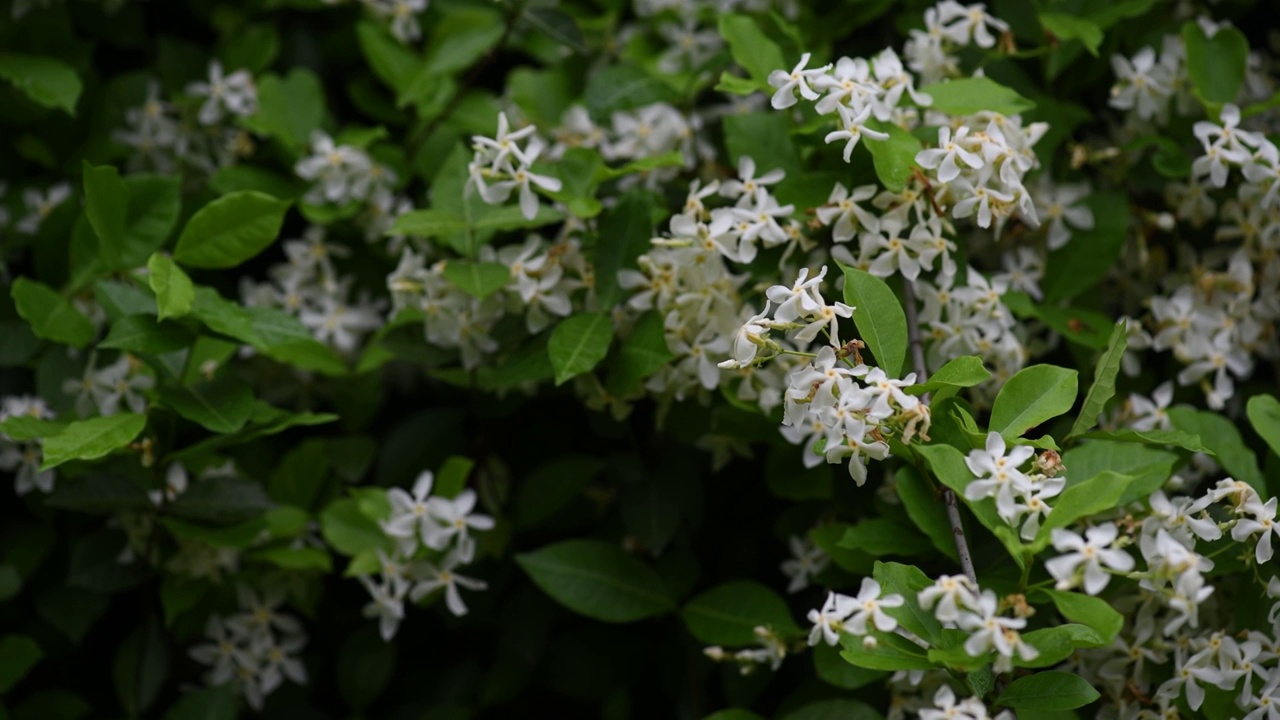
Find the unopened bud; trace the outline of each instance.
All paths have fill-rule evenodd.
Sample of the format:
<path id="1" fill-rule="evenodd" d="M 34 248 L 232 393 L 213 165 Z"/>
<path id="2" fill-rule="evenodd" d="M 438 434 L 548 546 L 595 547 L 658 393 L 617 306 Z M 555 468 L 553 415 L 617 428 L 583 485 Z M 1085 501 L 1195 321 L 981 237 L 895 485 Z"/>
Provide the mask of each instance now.
<path id="1" fill-rule="evenodd" d="M 1061 457 L 1056 451 L 1050 450 L 1044 450 L 1034 459 L 1033 466 L 1035 470 L 1049 477 L 1055 477 L 1066 469 L 1062 464 Z"/>

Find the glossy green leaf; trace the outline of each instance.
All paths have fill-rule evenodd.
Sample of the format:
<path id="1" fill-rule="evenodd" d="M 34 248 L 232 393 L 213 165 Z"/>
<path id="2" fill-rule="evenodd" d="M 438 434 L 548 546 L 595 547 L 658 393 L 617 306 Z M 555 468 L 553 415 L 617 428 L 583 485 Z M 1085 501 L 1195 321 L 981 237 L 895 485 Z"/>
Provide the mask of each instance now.
<path id="1" fill-rule="evenodd" d="M 60 109 L 73 117 L 76 113 L 76 106 L 82 90 L 82 83 L 74 69 L 61 61 L 53 58 L 6 52 L 0 54 L 0 77 L 12 84 L 36 103 L 44 107 Z"/>
<path id="2" fill-rule="evenodd" d="M 853 318 L 859 334 L 874 356 L 875 362 L 891 378 L 902 378 L 907 351 L 908 339 L 905 313 L 897 297 L 884 281 L 864 271 L 852 268 L 842 267 L 844 274 L 844 302 L 854 307 Z"/>
<path id="3" fill-rule="evenodd" d="M 194 286 L 188 275 L 167 255 L 155 254 L 146 262 L 149 271 L 148 282 L 155 295 L 158 320 L 183 317 L 190 312 L 194 298 Z"/>
<path id="4" fill-rule="evenodd" d="M 162 402 L 183 416 L 212 432 L 227 434 L 237 432 L 246 424 L 254 407 L 254 394 L 249 385 L 232 374 L 224 373 L 213 379 L 186 387 L 165 387 L 161 393 Z"/>
<path id="5" fill-rule="evenodd" d="M 289 147 L 299 149 L 306 147 L 309 143 L 313 132 L 321 127 L 325 112 L 324 90 L 317 75 L 304 68 L 293 68 L 287 76 L 267 75 L 257 80 L 258 102 L 258 111 L 244 119 L 245 124 L 256 132 L 279 140 Z"/>
<path id="6" fill-rule="evenodd" d="M 1250 398 L 1246 406 L 1246 412 L 1250 422 L 1256 432 L 1267 444 L 1275 454 L 1280 455 L 1280 402 L 1273 395 L 1256 395 Z"/>
<path id="7" fill-rule="evenodd" d="M 257 255 L 274 242 L 280 231 L 289 203 L 257 191 L 240 191 L 223 196 L 209 203 L 199 210 L 189 219 L 178 240 L 173 257 L 179 263 L 190 267 L 219 269 L 234 267 Z"/>
<path id="8" fill-rule="evenodd" d="M 641 316 L 634 326 L 631 335 L 621 342 L 617 355 L 611 362 L 606 387 L 614 395 L 625 396 L 635 390 L 644 379 L 651 375 L 676 356 L 668 347 L 662 317 L 655 312 L 648 312 Z"/>
<path id="9" fill-rule="evenodd" d="M 1181 34 L 1186 50 L 1186 68 L 1196 94 L 1207 103 L 1218 105 L 1236 102 L 1244 83 L 1249 45 L 1247 39 L 1238 29 L 1228 26 L 1218 27 L 1212 37 L 1207 36 L 1204 29 L 1193 19 L 1183 23 Z"/>
<path id="10" fill-rule="evenodd" d="M 1103 38 L 1103 30 L 1096 23 L 1086 18 L 1064 13 L 1040 12 L 1039 17 L 1040 23 L 1047 32 L 1051 33 L 1057 38 L 1064 41 L 1079 40 L 1090 54 L 1096 57 Z"/>
<path id="11" fill-rule="evenodd" d="M 891 562 L 875 562 L 873 577 L 881 586 L 882 596 L 894 594 L 901 595 L 905 601 L 900 607 L 887 608 L 883 611 L 897 619 L 902 626 L 929 642 L 936 644 L 942 640 L 942 627 L 931 611 L 923 610 L 918 601 L 919 592 L 933 584 L 933 580 L 922 571 L 914 566 Z"/>
<path id="12" fill-rule="evenodd" d="M 602 217 L 600 228 L 600 240 L 595 259 L 596 287 L 601 306 L 610 307 L 622 299 L 622 289 L 618 282 L 618 274 L 622 269 L 635 267 L 637 258 L 650 249 L 654 234 L 649 202 L 645 196 L 634 192 L 624 195 L 614 207 Z"/>
<path id="13" fill-rule="evenodd" d="M 929 381 L 907 388 L 907 392 L 914 395 L 918 395 L 935 392 L 945 387 L 965 388 L 975 386 L 984 382 L 991 377 L 991 373 L 986 369 L 981 358 L 977 356 L 961 356 L 950 360 L 929 376 Z"/>
<path id="14" fill-rule="evenodd" d="M 577 539 L 568 540 L 515 556 L 516 561 L 538 587 L 558 602 L 573 611 L 599 621 L 619 623 L 632 622 L 671 611 L 674 605 L 660 577 L 640 560 L 622 550 L 618 545 L 596 540 Z"/>
<path id="15" fill-rule="evenodd" d="M 1038 552 L 1049 545 L 1053 529 L 1068 526 L 1081 519 L 1116 508 L 1133 480 L 1133 476 L 1105 470 L 1094 477 L 1066 488 L 1052 505 L 1053 509 L 1045 518 L 1039 532 L 1031 546 L 1032 552 Z"/>
<path id="16" fill-rule="evenodd" d="M 567 318 L 556 325 L 549 339 L 547 349 L 555 374 L 556 384 L 559 385 L 580 374 L 591 371 L 606 355 L 613 336 L 612 321 L 603 313 L 584 313 Z"/>
<path id="17" fill-rule="evenodd" d="M 1074 674 L 1056 671 L 1042 671 L 1013 681 L 996 700 L 997 704 L 1012 708 L 1022 713 L 1070 710 L 1088 705 L 1100 697 L 1100 693 L 1086 680 Z"/>
<path id="18" fill-rule="evenodd" d="M 106 267 L 114 269 L 122 267 L 130 193 L 116 168 L 109 166 L 93 166 L 86 162 L 83 166 L 83 181 L 85 196 L 85 213 L 98 239 L 99 254 Z"/>
<path id="19" fill-rule="evenodd" d="M 79 348 L 86 346 L 94 339 L 95 332 L 92 323 L 69 301 L 47 285 L 25 277 L 19 277 L 14 281 L 10 290 L 18 315 L 28 322 L 32 330 L 37 337 Z"/>
<path id="20" fill-rule="evenodd" d="M 1123 627 L 1125 619 L 1123 615 L 1104 599 L 1080 593 L 1054 590 L 1044 590 L 1061 614 L 1068 620 L 1088 626 L 1097 632 L 1104 642 L 1110 643 Z"/>
<path id="21" fill-rule="evenodd" d="M 894 671 L 905 670 L 924 670 L 936 668 L 940 665 L 929 659 L 924 649 L 896 634 L 887 634 L 873 631 L 863 638 L 846 634 L 841 637 L 842 651 L 841 656 L 847 661 L 859 667 L 874 670 Z M 871 638 L 875 645 L 869 645 L 865 638 Z"/>
<path id="22" fill-rule="evenodd" d="M 871 138 L 864 138 L 861 143 L 871 154 L 877 177 L 886 188 L 899 193 L 910 179 L 916 166 L 915 157 L 920 152 L 922 145 L 919 139 L 896 124 L 871 119 L 866 125 L 872 129 L 888 133 L 890 137 L 886 140 L 878 140 Z"/>
<path id="23" fill-rule="evenodd" d="M 719 16 L 718 25 L 720 34 L 728 44 L 735 62 L 747 71 L 757 89 L 769 91 L 768 75 L 775 70 L 789 71 L 794 62 L 789 63 L 785 62 L 782 52 L 776 43 L 763 33 L 753 17 L 745 15 L 729 14 Z"/>
<path id="24" fill-rule="evenodd" d="M 1145 430 L 1119 429 L 1110 431 L 1092 431 L 1083 435 L 1084 438 L 1122 442 L 1139 443 L 1150 445 L 1170 445 L 1182 448 L 1193 452 L 1200 452 L 1213 455 L 1214 451 L 1202 442 L 1198 436 L 1179 430 Z"/>
<path id="25" fill-rule="evenodd" d="M 468 294 L 479 299 L 483 299 L 502 289 L 510 277 L 510 269 L 502 263 L 459 260 L 451 260 L 445 266 L 443 273 L 445 278 L 451 283 Z"/>
<path id="26" fill-rule="evenodd" d="M 49 469 L 72 460 L 92 460 L 100 458 L 131 443 L 142 431 L 146 424 L 146 415 L 119 413 L 109 416 L 92 418 L 73 422 L 60 432 L 43 440 L 43 463 L 40 469 Z"/>
<path id="27" fill-rule="evenodd" d="M 1115 326 L 1106 349 L 1099 358 L 1095 366 L 1094 380 L 1085 396 L 1081 410 L 1066 438 L 1080 435 L 1095 426 L 1107 403 L 1116 393 L 1116 380 L 1127 345 L 1126 321 L 1121 320 Z"/>
<path id="28" fill-rule="evenodd" d="M 1230 477 L 1247 483 L 1265 497 L 1269 494 L 1254 451 L 1246 446 L 1239 430 L 1231 420 L 1224 416 L 1210 411 L 1198 410 L 1185 406 L 1170 408 L 1168 412 L 1174 428 L 1198 436 L 1203 444 L 1212 449 L 1216 460 Z"/>
<path id="29" fill-rule="evenodd" d="M 1012 89 L 1002 85 L 987 77 L 970 77 L 930 84 L 920 88 L 921 92 L 930 96 L 933 100 L 931 109 L 954 115 L 967 115 L 984 111 L 997 112 L 1006 115 L 1015 115 L 1033 109 L 1036 104 Z"/>
<path id="30" fill-rule="evenodd" d="M 1049 365 L 1034 365 L 1023 369 L 1008 380 L 995 399 L 992 410 L 990 425 L 992 431 L 999 432 L 1008 440 L 1020 437 L 1029 429 L 1069 411 L 1074 404 L 1077 394 L 1077 371 Z"/>
<path id="31" fill-rule="evenodd" d="M 188 346 L 194 339 L 194 335 L 184 327 L 175 323 L 159 322 L 151 314 L 126 315 L 112 324 L 106 337 L 97 344 L 99 348 L 123 350 L 132 353 L 161 354 L 180 350 Z"/>
<path id="32" fill-rule="evenodd" d="M 754 627 L 767 626 L 782 635 L 793 636 L 802 632 L 793 620 L 785 601 L 771 589 L 754 581 L 734 581 L 720 584 L 694 597 L 682 609 L 681 616 L 690 632 L 701 644 L 734 647 L 751 646 L 757 643 Z"/>

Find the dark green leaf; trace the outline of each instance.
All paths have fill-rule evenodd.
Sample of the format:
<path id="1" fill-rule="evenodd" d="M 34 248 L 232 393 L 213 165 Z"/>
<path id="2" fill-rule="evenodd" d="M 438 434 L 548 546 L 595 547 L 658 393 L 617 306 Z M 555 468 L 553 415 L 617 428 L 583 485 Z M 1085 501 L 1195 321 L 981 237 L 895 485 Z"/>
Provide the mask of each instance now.
<path id="1" fill-rule="evenodd" d="M 579 539 L 565 541 L 516 556 L 516 561 L 541 589 L 561 604 L 578 613 L 605 622 L 631 622 L 671 611 L 675 607 L 661 579 L 645 564 L 616 545 L 595 540 Z"/>
<path id="2" fill-rule="evenodd" d="M 1249 44 L 1244 35 L 1236 27 L 1220 26 L 1211 38 L 1207 36 L 1204 29 L 1193 19 L 1183 23 L 1181 34 L 1186 50 L 1186 68 L 1196 93 L 1206 103 L 1218 105 L 1236 102 L 1244 82 Z"/>
<path id="3" fill-rule="evenodd" d="M 690 632 L 702 644 L 734 647 L 754 645 L 758 642 L 753 628 L 759 626 L 768 627 L 785 636 L 798 635 L 801 631 L 793 620 L 785 601 L 773 591 L 761 584 L 751 581 L 734 581 L 721 584 L 700 594 L 689 601 L 681 611 L 681 616 Z"/>
<path id="4" fill-rule="evenodd" d="M 1248 418 L 1255 431 L 1267 444 L 1275 454 L 1280 455 L 1280 403 L 1273 395 L 1255 395 L 1249 399 L 1246 408 Z"/>
<path id="5" fill-rule="evenodd" d="M 990 430 L 1001 433 L 1008 441 L 1020 437 L 1029 429 L 1070 410 L 1075 401 L 1077 393 L 1077 371 L 1049 365 L 1035 365 L 1023 369 L 1008 380 L 995 399 L 991 413 Z"/>
<path id="6" fill-rule="evenodd" d="M 1121 320 L 1115 326 L 1106 349 L 1099 358 L 1095 367 L 1094 380 L 1086 394 L 1081 410 L 1066 438 L 1080 435 L 1093 427 L 1104 410 L 1107 402 L 1113 397 L 1116 391 L 1115 379 L 1119 372 L 1121 363 L 1127 344 L 1126 320 Z"/>
<path id="7" fill-rule="evenodd" d="M 220 524 L 233 524 L 261 516 L 274 505 L 261 484 L 252 480 L 231 476 L 219 476 L 196 481 L 172 502 L 167 505 L 167 510 L 172 516 L 193 521 Z"/>
<path id="8" fill-rule="evenodd" d="M 1021 713 L 1069 710 L 1088 705 L 1100 697 L 1100 693 L 1081 677 L 1069 673 L 1054 671 L 1044 671 L 1014 680 L 997 699 L 997 704 L 1013 708 Z"/>
<path id="9" fill-rule="evenodd" d="M 1 53 L 0 58 L 0 77 L 11 83 L 35 102 L 44 107 L 61 109 L 71 116 L 75 116 L 76 105 L 82 89 L 82 83 L 74 70 L 63 62 L 52 58 L 13 53 Z"/>
<path id="10" fill-rule="evenodd" d="M 174 260 L 190 267 L 220 269 L 234 267 L 262 252 L 274 241 L 279 233 L 289 203 L 257 191 L 239 191 L 216 199 L 197 211 L 188 221 L 179 238 L 174 253 Z"/>
<path id="11" fill-rule="evenodd" d="M 895 124 L 872 119 L 866 125 L 872 129 L 888 133 L 890 137 L 885 141 L 865 137 L 861 143 L 871 154 L 878 179 L 887 189 L 899 193 L 906 185 L 916 167 L 915 158 L 922 148 L 920 140 L 907 131 Z"/>
<path id="12" fill-rule="evenodd" d="M 92 342 L 95 333 L 92 323 L 68 301 L 47 285 L 25 277 L 19 277 L 12 283 L 11 294 L 19 316 L 28 322 L 37 337 L 81 348 Z"/>
<path id="13" fill-rule="evenodd" d="M 117 349 L 132 353 L 162 354 L 183 349 L 193 342 L 195 336 L 185 328 L 175 323 L 157 321 L 155 317 L 149 315 L 126 315 L 112 324 L 106 337 L 98 344 L 98 348 Z"/>
<path id="14" fill-rule="evenodd" d="M 148 620 L 127 637 L 116 652 L 113 673 L 117 695 L 125 709 L 130 715 L 137 716 L 146 711 L 155 701 L 168 675 L 169 661 L 163 627 L 155 618 Z"/>
<path id="15" fill-rule="evenodd" d="M 83 180 L 85 196 L 85 213 L 97 237 L 100 256 L 107 268 L 112 269 L 121 268 L 125 242 L 125 234 L 130 195 L 116 168 L 109 166 L 94 167 L 86 161 L 83 166 Z"/>
<path id="16" fill-rule="evenodd" d="M 557 386 L 578 375 L 592 370 L 606 355 L 613 336 L 612 322 L 608 316 L 602 313 L 586 313 L 567 318 L 556 325 L 548 341 L 548 355 L 555 370 Z"/>
<path id="17" fill-rule="evenodd" d="M 864 271 L 852 268 L 842 267 L 844 274 L 844 303 L 854 306 L 853 318 L 861 338 L 872 352 L 878 365 L 892 378 L 901 378 L 906 358 L 908 339 L 905 313 L 897 297 L 884 281 Z"/>
<path id="18" fill-rule="evenodd" d="M 7 634 L 0 641 L 0 694 L 6 693 L 23 678 L 44 655 L 39 645 L 29 635 Z"/>
<path id="19" fill-rule="evenodd" d="M 146 424 L 146 415 L 120 413 L 112 416 L 92 418 L 73 422 L 60 432 L 43 440 L 43 463 L 40 469 L 49 469 L 72 460 L 92 460 L 100 458 L 131 443 L 142 431 Z"/>
<path id="20" fill-rule="evenodd" d="M 1179 406 L 1169 410 L 1168 414 L 1175 428 L 1199 437 L 1202 443 L 1213 451 L 1216 460 L 1231 478 L 1247 483 L 1264 496 L 1268 496 L 1265 480 L 1259 468 L 1256 455 L 1253 450 L 1246 446 L 1236 425 L 1228 418 L 1213 412 L 1194 409 L 1186 406 Z"/>
<path id="21" fill-rule="evenodd" d="M 164 403 L 186 418 L 213 432 L 227 434 L 236 432 L 242 428 L 248 420 L 254 406 L 253 392 L 249 385 L 232 374 L 225 373 L 213 379 L 188 387 L 167 387 L 162 390 L 161 397 Z"/>
<path id="22" fill-rule="evenodd" d="M 602 307 L 612 307 L 622 299 L 622 290 L 618 283 L 618 273 L 621 269 L 634 267 L 639 256 L 650 249 L 651 241 L 654 236 L 649 203 L 643 195 L 634 192 L 624 195 L 618 202 L 603 218 L 600 225 L 600 243 L 597 249 L 595 262 L 597 294 Z"/>
<path id="23" fill-rule="evenodd" d="M 455 286 L 476 298 L 483 299 L 503 288 L 510 277 L 509 267 L 501 263 L 459 260 L 451 260 L 445 266 L 443 273 L 445 278 Z"/>

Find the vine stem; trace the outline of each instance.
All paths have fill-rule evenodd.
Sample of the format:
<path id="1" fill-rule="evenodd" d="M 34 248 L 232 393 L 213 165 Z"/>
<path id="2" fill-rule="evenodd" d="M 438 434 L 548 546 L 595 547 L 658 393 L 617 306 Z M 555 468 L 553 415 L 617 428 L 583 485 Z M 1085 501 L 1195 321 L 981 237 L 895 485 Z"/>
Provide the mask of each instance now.
<path id="1" fill-rule="evenodd" d="M 928 374 L 921 336 L 914 282 L 904 278 L 904 301 L 907 324 L 909 348 L 917 383 L 927 382 Z M 950 488 L 944 487 L 943 494 L 948 519 L 957 551 L 957 554 L 963 573 L 977 587 L 977 578 L 959 510 L 956 496 Z M 929 394 L 921 395 L 923 402 L 928 403 Z"/>

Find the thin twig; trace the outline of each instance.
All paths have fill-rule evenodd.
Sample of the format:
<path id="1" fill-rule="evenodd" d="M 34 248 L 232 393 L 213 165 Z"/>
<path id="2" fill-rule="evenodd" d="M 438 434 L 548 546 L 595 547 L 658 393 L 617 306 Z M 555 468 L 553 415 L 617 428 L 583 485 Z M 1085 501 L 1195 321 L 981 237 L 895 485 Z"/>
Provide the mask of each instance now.
<path id="1" fill-rule="evenodd" d="M 920 331 L 914 282 L 904 279 L 904 300 L 907 323 L 909 346 L 917 383 L 927 382 L 928 374 Z M 977 579 L 959 511 L 957 498 L 951 488 L 944 488 L 943 495 L 949 521 L 962 570 L 968 579 L 977 587 Z M 928 403 L 929 397 L 927 393 L 922 396 L 922 402 Z"/>

